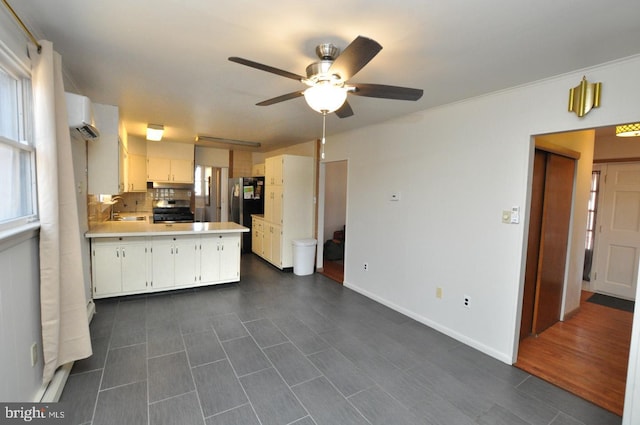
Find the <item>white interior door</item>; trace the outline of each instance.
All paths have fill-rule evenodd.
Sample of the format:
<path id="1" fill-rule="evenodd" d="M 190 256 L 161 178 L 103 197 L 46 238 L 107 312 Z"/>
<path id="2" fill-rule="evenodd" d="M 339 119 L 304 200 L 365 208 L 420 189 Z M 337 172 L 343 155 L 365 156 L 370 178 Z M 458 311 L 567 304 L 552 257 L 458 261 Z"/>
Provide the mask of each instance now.
<path id="1" fill-rule="evenodd" d="M 631 300 L 635 299 L 638 274 L 638 266 L 640 251 L 640 163 L 626 163 L 624 164 L 608 164 L 604 170 L 605 178 L 604 183 L 601 187 L 601 199 L 598 230 L 596 241 L 596 259 L 593 286 L 595 291 L 609 294 Z"/>

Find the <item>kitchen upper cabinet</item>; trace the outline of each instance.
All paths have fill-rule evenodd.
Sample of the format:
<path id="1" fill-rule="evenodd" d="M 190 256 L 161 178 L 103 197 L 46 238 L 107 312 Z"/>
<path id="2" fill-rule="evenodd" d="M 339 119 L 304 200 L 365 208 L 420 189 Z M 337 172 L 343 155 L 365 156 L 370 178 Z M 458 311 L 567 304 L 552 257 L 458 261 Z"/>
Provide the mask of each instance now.
<path id="1" fill-rule="evenodd" d="M 258 164 L 254 164 L 252 167 L 252 176 L 265 176 L 265 163 L 262 163 Z"/>
<path id="2" fill-rule="evenodd" d="M 100 137 L 96 140 L 87 142 L 88 193 L 96 195 L 101 194 L 118 194 L 125 190 L 124 176 L 125 172 L 124 161 L 126 157 L 126 134 L 118 134 L 125 129 L 119 127 L 119 112 L 117 106 L 98 104 L 93 104 L 94 117 L 96 125 L 100 132 Z"/>
<path id="3" fill-rule="evenodd" d="M 270 157 L 265 160 L 265 185 L 282 185 L 283 179 L 283 167 L 284 155 L 280 156 Z"/>
<path id="4" fill-rule="evenodd" d="M 127 177 L 126 192 L 147 192 L 147 163 L 146 156 L 134 154 L 129 154 L 127 160 Z"/>
<path id="5" fill-rule="evenodd" d="M 149 248 L 147 238 L 109 238 L 92 241 L 93 294 L 95 298 L 143 292 L 149 287 L 150 268 L 148 252 Z"/>
<path id="6" fill-rule="evenodd" d="M 125 165 L 125 192 L 146 192 L 147 188 L 147 171 L 146 148 L 146 141 L 133 137 L 129 137 L 127 143 L 127 147 Z"/>
<path id="7" fill-rule="evenodd" d="M 147 142 L 147 181 L 185 183 L 194 183 L 194 145 L 165 142 L 167 143 Z"/>

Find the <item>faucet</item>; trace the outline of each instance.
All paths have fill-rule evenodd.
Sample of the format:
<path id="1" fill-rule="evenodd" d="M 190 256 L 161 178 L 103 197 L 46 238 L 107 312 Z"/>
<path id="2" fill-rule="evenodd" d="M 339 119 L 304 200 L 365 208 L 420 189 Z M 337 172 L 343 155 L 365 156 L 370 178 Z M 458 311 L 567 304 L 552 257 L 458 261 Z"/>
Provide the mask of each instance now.
<path id="1" fill-rule="evenodd" d="M 114 206 L 119 200 L 123 200 L 121 196 L 115 196 L 111 198 L 110 218 L 110 222 L 114 220 Z"/>

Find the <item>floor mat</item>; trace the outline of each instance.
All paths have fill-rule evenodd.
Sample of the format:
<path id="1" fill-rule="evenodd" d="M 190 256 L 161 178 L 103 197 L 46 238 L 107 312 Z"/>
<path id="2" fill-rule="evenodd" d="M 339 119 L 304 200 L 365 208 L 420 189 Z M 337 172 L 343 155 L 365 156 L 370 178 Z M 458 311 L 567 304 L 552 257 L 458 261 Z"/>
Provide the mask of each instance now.
<path id="1" fill-rule="evenodd" d="M 634 312 L 635 302 L 633 301 L 618 298 L 601 294 L 595 293 L 586 301 L 605 306 L 610 307 L 629 312 Z"/>

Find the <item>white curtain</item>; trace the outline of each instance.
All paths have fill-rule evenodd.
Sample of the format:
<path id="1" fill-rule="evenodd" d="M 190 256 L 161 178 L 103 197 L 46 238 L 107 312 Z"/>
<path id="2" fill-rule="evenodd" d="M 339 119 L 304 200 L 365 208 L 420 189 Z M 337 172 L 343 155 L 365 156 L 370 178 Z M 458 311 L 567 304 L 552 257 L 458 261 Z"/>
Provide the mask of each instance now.
<path id="1" fill-rule="evenodd" d="M 34 134 L 36 153 L 39 215 L 41 224 L 40 235 L 40 282 L 41 316 L 44 362 L 43 383 L 48 383 L 60 365 L 87 357 L 92 354 L 84 290 L 81 248 L 78 236 L 80 231 L 77 209 L 72 161 L 71 143 L 68 125 L 61 66 L 61 58 L 49 41 L 41 41 L 42 49 L 38 54 L 36 47 L 30 46 L 34 111 Z"/>

